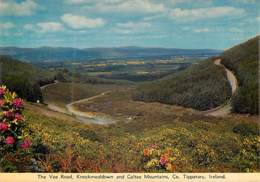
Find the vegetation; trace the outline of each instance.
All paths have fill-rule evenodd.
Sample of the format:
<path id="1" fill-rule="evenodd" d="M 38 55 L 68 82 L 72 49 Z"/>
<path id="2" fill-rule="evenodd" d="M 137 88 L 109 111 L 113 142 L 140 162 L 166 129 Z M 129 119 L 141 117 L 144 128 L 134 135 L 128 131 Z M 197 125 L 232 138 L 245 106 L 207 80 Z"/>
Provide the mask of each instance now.
<path id="1" fill-rule="evenodd" d="M 183 71 L 174 74 L 166 78 L 160 80 L 145 84 L 140 86 L 133 95 L 133 100 L 139 100 L 149 102 L 159 102 L 169 104 L 173 104 L 196 109 L 201 110 L 206 110 L 218 106 L 222 104 L 230 97 L 231 93 L 231 89 L 228 82 L 224 69 L 220 67 L 213 64 L 213 60 L 210 59 L 191 66 L 187 69 Z"/>
<path id="2" fill-rule="evenodd" d="M 29 64 L 22 62 L 19 61 L 6 56 L 0 56 L 1 76 L 1 82 L 7 86 L 11 91 L 15 91 L 19 96 L 30 101 L 36 102 L 37 100 L 42 101 L 42 96 L 39 83 L 42 84 L 46 82 L 46 81 L 49 82 L 53 81 L 54 75 L 54 73 L 49 72 L 41 70 Z"/>
<path id="3" fill-rule="evenodd" d="M 227 119 L 205 117 L 194 113 L 181 115 L 176 110 L 158 105 L 155 109 L 161 108 L 160 117 L 154 117 L 156 113 L 152 114 L 154 110 L 142 112 L 138 118 L 134 119 L 130 122 L 121 122 L 107 126 L 103 126 L 89 125 L 66 119 L 52 117 L 51 111 L 47 111 L 39 106 L 34 106 L 25 112 L 26 121 L 32 131 L 32 157 L 35 161 L 38 171 L 52 172 L 56 172 L 60 171 L 65 172 L 211 172 L 215 171 L 222 172 L 252 172 L 259 171 L 259 163 L 260 159 L 258 154 L 260 145 L 259 134 L 253 133 L 245 135 L 233 131 L 234 127 L 242 124 L 257 129 L 257 118 L 225 118 Z M 30 171 L 35 171 L 30 168 L 17 169 L 23 171 L 26 169 Z M 148 107 L 154 108 L 154 104 L 147 103 Z M 142 109 L 142 103 L 137 102 Z M 166 114 L 171 112 L 171 118 Z M 188 113 L 184 109 L 183 113 Z M 123 112 L 130 112 L 126 110 Z"/>
<path id="4" fill-rule="evenodd" d="M 8 165 L 8 157 L 12 156 L 13 154 L 21 156 L 23 154 L 25 154 L 26 150 L 30 148 L 30 141 L 28 138 L 28 133 L 23 117 L 22 112 L 24 104 L 22 99 L 18 98 L 16 94 L 9 91 L 5 86 L 1 86 L 0 89 L 0 150 L 1 154 L 0 159 L 0 171 L 4 170 L 9 172 L 10 168 L 10 165 Z"/>
<path id="5" fill-rule="evenodd" d="M 258 66 L 259 54 L 259 40 L 260 36 L 258 36 L 246 42 L 236 46 L 224 52 L 222 56 L 223 64 L 227 67 L 235 72 L 235 74 L 238 78 L 239 84 L 239 88 L 236 94 L 232 99 L 233 112 L 243 113 L 258 114 L 259 112 L 258 93 L 259 95 L 258 84 L 258 70 L 259 64 Z"/>

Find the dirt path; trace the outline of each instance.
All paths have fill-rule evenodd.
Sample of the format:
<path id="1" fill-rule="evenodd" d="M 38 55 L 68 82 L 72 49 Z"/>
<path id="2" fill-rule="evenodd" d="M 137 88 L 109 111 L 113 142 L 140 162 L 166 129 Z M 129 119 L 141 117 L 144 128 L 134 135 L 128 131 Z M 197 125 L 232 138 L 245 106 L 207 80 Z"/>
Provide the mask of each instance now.
<path id="1" fill-rule="evenodd" d="M 87 102 L 104 96 L 109 93 L 111 92 L 109 91 L 107 91 L 100 94 L 89 98 L 83 99 L 73 102 L 70 103 L 66 105 L 66 107 L 69 113 L 75 116 L 76 116 L 76 118 L 82 121 L 91 122 L 91 123 L 100 124 L 109 124 L 114 123 L 116 122 L 107 116 L 96 113 L 84 111 L 85 112 L 80 111 L 73 106 L 74 104 L 78 104 L 83 102 Z"/>
<path id="2" fill-rule="evenodd" d="M 95 96 L 88 98 L 87 98 L 72 102 L 66 105 L 66 108 L 63 108 L 58 106 L 53 103 L 48 103 L 47 105 L 48 109 L 53 111 L 69 115 L 74 116 L 76 119 L 81 121 L 82 122 L 92 123 L 99 124 L 110 124 L 116 122 L 107 116 L 96 113 L 90 112 L 84 112 L 80 111 L 73 106 L 73 105 L 78 103 L 85 102 L 101 97 L 105 95 L 111 91 L 107 91 Z M 41 90 L 45 89 L 45 88 L 56 84 L 59 83 L 59 82 L 55 80 L 55 82 L 50 84 L 45 85 L 41 87 Z"/>
<path id="3" fill-rule="evenodd" d="M 70 114 L 66 111 L 67 110 L 63 108 L 56 105 L 52 103 L 48 103 L 47 106 L 49 110 L 50 108 L 50 110 L 66 114 Z M 39 88 L 42 90 L 43 90 L 48 87 L 59 83 L 59 81 L 57 80 L 55 80 L 54 83 L 47 84 Z"/>
<path id="4" fill-rule="evenodd" d="M 231 111 L 232 107 L 231 106 L 231 101 L 230 99 L 227 103 L 227 104 L 211 109 L 203 112 L 205 115 L 212 116 L 214 116 L 219 117 L 228 115 Z M 221 59 L 219 58 L 217 59 L 215 59 L 214 62 L 215 65 L 220 66 L 224 68 L 226 72 L 227 78 L 230 84 L 232 91 L 232 96 L 235 93 L 238 87 L 238 83 L 237 79 L 233 73 L 233 72 L 228 69 L 221 63 Z"/>
<path id="5" fill-rule="evenodd" d="M 60 82 L 57 80 L 56 79 L 53 83 L 47 84 L 39 88 L 42 90 L 49 86 L 54 85 Z"/>

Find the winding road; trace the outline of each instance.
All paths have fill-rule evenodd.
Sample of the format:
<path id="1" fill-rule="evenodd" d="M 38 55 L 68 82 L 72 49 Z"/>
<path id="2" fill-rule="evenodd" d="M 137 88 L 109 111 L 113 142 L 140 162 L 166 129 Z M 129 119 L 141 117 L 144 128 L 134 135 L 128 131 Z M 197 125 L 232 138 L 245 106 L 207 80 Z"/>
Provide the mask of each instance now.
<path id="1" fill-rule="evenodd" d="M 213 116 L 220 117 L 228 115 L 231 111 L 232 107 L 231 106 L 231 98 L 226 104 L 206 111 L 203 111 L 203 114 L 210 116 Z M 219 58 L 218 58 L 214 60 L 214 63 L 215 65 L 223 67 L 225 69 L 227 78 L 230 84 L 232 90 L 232 94 L 233 96 L 238 87 L 238 81 L 236 77 L 233 73 L 233 72 L 228 69 L 221 63 L 221 59 Z"/>
<path id="2" fill-rule="evenodd" d="M 104 96 L 110 92 L 111 91 L 107 91 L 95 96 L 88 98 L 87 98 L 72 102 L 66 105 L 66 108 L 63 108 L 51 103 L 47 103 L 47 106 L 50 110 L 66 114 L 74 116 L 74 117 L 82 122 L 92 123 L 99 124 L 109 124 L 117 122 L 113 120 L 107 116 L 91 112 L 86 112 L 88 111 L 83 112 L 76 109 L 73 105 L 76 104 L 83 102 L 92 101 L 90 100 L 96 99 L 100 97 Z M 41 89 L 42 90 L 52 85 L 54 85 L 60 83 L 56 80 L 52 83 L 42 86 Z"/>
<path id="3" fill-rule="evenodd" d="M 68 112 L 75 116 L 79 120 L 93 123 L 98 124 L 108 124 L 115 123 L 115 121 L 108 117 L 108 116 L 95 113 L 91 112 L 83 111 L 85 112 L 80 111 L 73 106 L 74 104 L 78 104 L 83 102 L 87 102 L 104 96 L 109 93 L 111 92 L 109 90 L 98 95 L 88 98 L 87 98 L 72 102 L 66 105 Z"/>
<path id="4" fill-rule="evenodd" d="M 85 112 L 79 111 L 79 110 L 75 108 L 74 104 L 77 104 L 90 101 L 104 96 L 109 93 L 111 92 L 109 90 L 98 95 L 88 98 L 87 98 L 72 102 L 66 105 L 66 109 L 62 108 L 50 103 L 48 103 L 48 108 L 51 110 L 67 114 L 72 115 L 79 120 L 83 122 L 88 122 L 98 124 L 109 124 L 117 122 L 108 116 L 102 114 L 84 111 Z M 209 116 L 222 117 L 228 115 L 231 111 L 232 107 L 231 106 L 231 98 L 226 104 L 206 111 L 203 111 L 202 114 Z M 214 60 L 214 64 L 218 66 L 222 67 L 225 69 L 226 75 L 231 87 L 232 91 L 232 95 L 235 93 L 238 87 L 238 83 L 237 79 L 233 73 L 233 72 L 228 69 L 221 63 L 221 59 L 219 58 Z M 41 91 L 42 90 L 49 86 L 59 83 L 59 82 L 55 80 L 55 82 L 41 87 Z"/>
<path id="5" fill-rule="evenodd" d="M 65 110 L 67 109 L 63 109 L 63 108 L 51 103 L 48 103 L 47 106 L 50 110 L 66 114 L 70 114 Z M 52 85 L 58 84 L 60 82 L 57 80 L 56 79 L 53 83 L 47 84 L 39 88 L 42 90 Z"/>

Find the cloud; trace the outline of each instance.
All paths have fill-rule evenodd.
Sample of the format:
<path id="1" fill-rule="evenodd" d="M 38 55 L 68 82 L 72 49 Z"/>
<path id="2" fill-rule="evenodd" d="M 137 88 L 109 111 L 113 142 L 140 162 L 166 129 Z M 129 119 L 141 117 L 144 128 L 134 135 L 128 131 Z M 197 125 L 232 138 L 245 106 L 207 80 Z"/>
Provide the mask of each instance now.
<path id="1" fill-rule="evenodd" d="M 40 22 L 35 25 L 29 24 L 25 24 L 23 27 L 24 29 L 28 31 L 32 31 L 40 33 L 55 32 L 62 31 L 63 29 L 63 25 L 61 23 L 57 22 Z"/>
<path id="2" fill-rule="evenodd" d="M 231 27 L 233 28 L 229 28 L 229 31 L 235 33 L 243 33 L 245 31 L 243 29 L 239 28 Z"/>
<path id="3" fill-rule="evenodd" d="M 75 4 L 75 5 L 87 3 L 91 2 L 91 0 L 66 0 L 65 2 L 68 4 Z"/>
<path id="4" fill-rule="evenodd" d="M 245 13 L 245 11 L 243 9 L 231 7 L 211 7 L 209 8 L 190 9 L 183 9 L 177 8 L 171 11 L 170 16 L 173 19 L 181 21 L 190 21 L 202 19 L 212 18 L 216 18 L 226 16 L 235 16 L 240 15 Z"/>
<path id="5" fill-rule="evenodd" d="M 62 30 L 63 29 L 63 25 L 61 23 L 55 22 L 40 22 L 42 23 L 37 23 L 37 27 L 39 28 L 40 32 L 44 33 L 49 32 L 57 32 Z"/>
<path id="6" fill-rule="evenodd" d="M 205 28 L 201 28 L 199 29 L 195 29 L 192 31 L 196 33 L 200 33 L 211 32 L 212 30 L 213 29 Z"/>
<path id="7" fill-rule="evenodd" d="M 127 22 L 125 23 L 117 23 L 117 27 L 127 29 L 134 29 L 147 28 L 151 26 L 152 25 L 148 22 Z"/>
<path id="8" fill-rule="evenodd" d="M 124 23 L 117 23 L 115 28 L 114 28 L 111 30 L 117 33 L 126 34 L 130 34 L 142 31 L 147 30 L 147 28 L 151 27 L 151 24 L 148 22 L 128 22 Z"/>
<path id="9" fill-rule="evenodd" d="M 233 0 L 234 2 L 243 3 L 256 3 L 258 1 L 256 0 Z"/>
<path id="10" fill-rule="evenodd" d="M 0 14 L 3 15 L 21 16 L 25 16 L 32 15 L 37 8 L 38 7 L 37 3 L 33 0 L 26 0 L 19 3 L 16 2 L 12 0 L 0 0 Z"/>
<path id="11" fill-rule="evenodd" d="M 212 0 L 194 0 L 196 1 L 192 0 L 171 0 L 169 1 L 173 4 L 177 4 L 190 3 L 208 3 L 206 4 L 212 3 Z"/>
<path id="12" fill-rule="evenodd" d="M 105 23 L 105 22 L 102 18 L 98 18 L 94 19 L 83 17 L 85 16 L 81 16 L 70 14 L 64 14 L 61 18 L 64 23 L 66 24 L 70 27 L 74 29 L 94 28 L 103 26 Z"/>
<path id="13" fill-rule="evenodd" d="M 30 24 L 26 24 L 22 27 L 26 30 L 31 31 L 35 29 L 34 25 Z"/>
<path id="14" fill-rule="evenodd" d="M 3 30 L 8 30 L 13 28 L 16 26 L 12 23 L 10 22 L 6 22 L 4 23 L 0 23 L 0 31 Z"/>
<path id="15" fill-rule="evenodd" d="M 100 2 L 100 3 L 104 2 L 102 3 L 118 3 L 126 0 L 65 0 L 66 5 L 67 4 L 76 5 L 88 4 Z"/>
<path id="16" fill-rule="evenodd" d="M 104 1 L 106 2 L 105 4 L 103 1 L 99 1 L 93 6 L 86 6 L 87 9 L 102 12 L 108 12 L 127 13 L 134 13 L 132 12 L 139 13 L 155 13 L 162 12 L 166 10 L 165 5 L 162 3 L 155 3 L 148 0 L 126 0 L 122 1 L 116 0 L 118 1 L 112 0 L 108 1 Z"/>

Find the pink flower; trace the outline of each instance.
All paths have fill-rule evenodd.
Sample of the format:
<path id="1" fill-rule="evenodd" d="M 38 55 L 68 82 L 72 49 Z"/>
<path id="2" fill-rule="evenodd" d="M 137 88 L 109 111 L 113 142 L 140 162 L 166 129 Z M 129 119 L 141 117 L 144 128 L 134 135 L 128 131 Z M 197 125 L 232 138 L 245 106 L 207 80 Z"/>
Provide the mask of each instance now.
<path id="1" fill-rule="evenodd" d="M 3 96 L 5 94 L 6 90 L 5 88 L 1 87 L 0 88 L 0 96 Z"/>
<path id="2" fill-rule="evenodd" d="M 15 137 L 9 136 L 5 139 L 5 143 L 8 145 L 10 145 L 14 144 L 15 141 L 14 138 Z"/>
<path id="3" fill-rule="evenodd" d="M 155 144 L 152 144 L 150 147 L 154 149 L 157 149 L 159 147 Z"/>
<path id="4" fill-rule="evenodd" d="M 160 163 L 163 167 L 164 166 L 167 164 L 168 160 L 166 156 L 162 155 L 160 158 Z"/>
<path id="5" fill-rule="evenodd" d="M 0 100 L 0 107 L 2 107 L 4 105 L 5 101 L 1 99 Z"/>
<path id="6" fill-rule="evenodd" d="M 22 108 L 24 104 L 23 100 L 21 98 L 17 98 L 13 100 L 13 104 L 15 108 Z"/>
<path id="7" fill-rule="evenodd" d="M 27 139 L 25 139 L 21 145 L 22 148 L 24 149 L 28 149 L 29 148 L 31 144 L 29 140 Z"/>
<path id="8" fill-rule="evenodd" d="M 9 127 L 7 123 L 5 122 L 1 122 L 0 125 L 0 131 L 4 131 L 3 132 L 9 129 Z"/>
<path id="9" fill-rule="evenodd" d="M 6 113 L 5 111 L 5 116 L 9 118 L 12 118 L 14 115 L 15 114 L 11 111 L 7 111 Z"/>
<path id="10" fill-rule="evenodd" d="M 17 113 L 15 114 L 15 118 L 17 121 L 21 121 L 23 119 L 21 114 Z"/>

